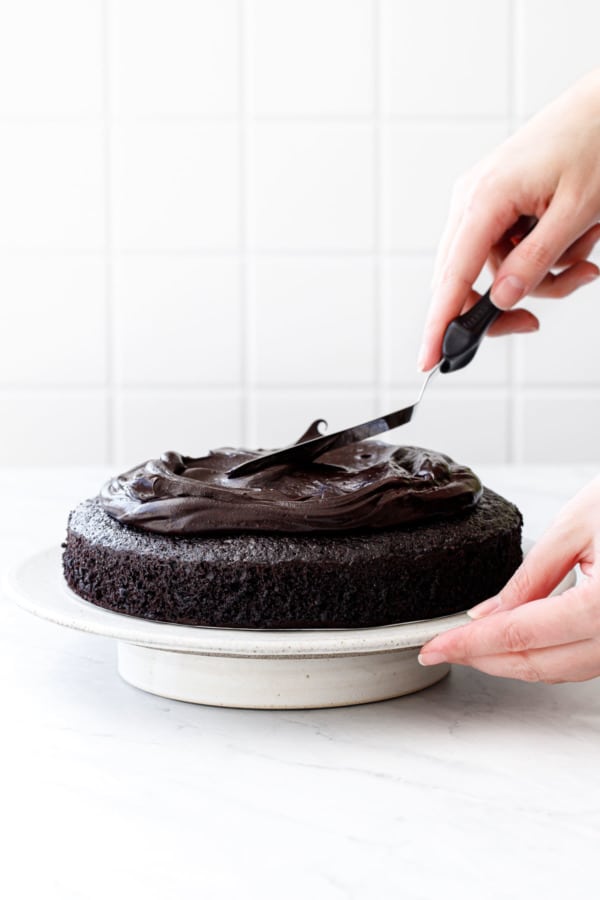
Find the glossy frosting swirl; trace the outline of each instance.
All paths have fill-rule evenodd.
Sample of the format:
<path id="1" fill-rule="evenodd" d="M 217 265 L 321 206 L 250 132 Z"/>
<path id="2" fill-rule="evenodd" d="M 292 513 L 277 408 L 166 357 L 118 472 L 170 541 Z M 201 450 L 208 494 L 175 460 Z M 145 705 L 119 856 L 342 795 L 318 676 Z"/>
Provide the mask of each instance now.
<path id="1" fill-rule="evenodd" d="M 102 488 L 100 496 L 105 511 L 120 522 L 151 532 L 172 535 L 188 535 L 221 532 L 275 532 L 292 533 L 341 532 L 392 527 L 436 517 L 453 516 L 475 505 L 481 496 L 482 486 L 475 474 L 443 454 L 411 446 L 399 446 L 369 439 L 329 452 L 313 462 L 300 466 L 277 466 L 246 477 L 228 479 L 227 472 L 236 466 L 265 452 L 223 447 L 197 459 L 168 451 L 159 459 L 146 462 L 111 480 Z M 300 440 L 319 433 L 315 422 Z"/>

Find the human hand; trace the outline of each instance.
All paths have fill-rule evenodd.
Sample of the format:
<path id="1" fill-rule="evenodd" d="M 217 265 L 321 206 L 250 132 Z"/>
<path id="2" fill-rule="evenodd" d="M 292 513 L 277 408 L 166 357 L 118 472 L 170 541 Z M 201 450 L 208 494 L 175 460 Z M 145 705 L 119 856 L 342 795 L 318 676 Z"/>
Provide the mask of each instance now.
<path id="1" fill-rule="evenodd" d="M 528 294 L 549 297 L 563 297 L 600 275 L 600 269 L 586 259 L 600 236 L 600 68 L 591 73 L 538 114 L 455 184 L 448 220 L 439 246 L 432 283 L 433 297 L 425 327 L 418 367 L 427 371 L 440 360 L 443 335 L 449 322 L 478 299 L 471 287 L 487 260 L 495 277 L 490 298 L 500 309 L 507 310 Z M 530 312 L 519 308 L 501 316 L 489 331 L 490 335 L 537 330 L 539 323 Z M 510 232 L 524 215 L 538 219 L 535 227 L 516 247 Z M 553 267 L 563 271 L 553 275 Z"/>
<path id="2" fill-rule="evenodd" d="M 452 662 L 471 666 L 489 674 L 528 681 L 559 682 L 587 680 L 600 675 L 600 475 L 570 501 L 546 533 L 532 549 L 502 591 L 469 611 L 474 621 L 438 636 L 427 643 L 421 650 L 419 661 L 424 665 Z M 548 595 L 577 562 L 586 578 L 574 587 L 557 596 Z"/>

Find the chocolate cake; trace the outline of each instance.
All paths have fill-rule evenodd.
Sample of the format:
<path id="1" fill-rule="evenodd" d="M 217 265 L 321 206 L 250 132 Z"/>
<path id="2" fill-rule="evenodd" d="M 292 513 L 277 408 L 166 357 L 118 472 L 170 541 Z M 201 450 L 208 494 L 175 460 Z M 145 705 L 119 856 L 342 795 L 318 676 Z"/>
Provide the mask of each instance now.
<path id="1" fill-rule="evenodd" d="M 339 628 L 378 626 L 446 615 L 463 610 L 499 591 L 521 562 L 521 515 L 514 505 L 482 486 L 474 472 L 441 454 L 415 447 L 400 447 L 377 441 L 365 441 L 327 453 L 314 462 L 297 467 L 277 466 L 247 477 L 230 479 L 227 473 L 237 465 L 258 455 L 258 451 L 222 448 L 197 459 L 169 452 L 108 482 L 98 497 L 82 502 L 70 515 L 63 562 L 67 584 L 84 599 L 116 612 L 166 622 L 192 625 L 260 629 Z"/>

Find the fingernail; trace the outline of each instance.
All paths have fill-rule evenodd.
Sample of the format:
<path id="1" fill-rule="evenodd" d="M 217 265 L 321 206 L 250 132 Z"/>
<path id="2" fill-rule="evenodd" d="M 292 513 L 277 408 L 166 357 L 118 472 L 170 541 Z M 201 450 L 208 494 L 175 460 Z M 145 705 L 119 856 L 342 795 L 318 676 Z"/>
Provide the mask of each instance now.
<path id="1" fill-rule="evenodd" d="M 594 281 L 598 278 L 600 273 L 589 273 L 585 276 L 580 279 L 580 285 L 588 284 Z"/>
<path id="2" fill-rule="evenodd" d="M 496 598 L 491 598 L 475 606 L 467 611 L 467 615 L 472 619 L 476 619 L 484 617 L 499 609 L 501 606 L 501 601 Z"/>
<path id="3" fill-rule="evenodd" d="M 421 652 L 418 656 L 418 662 L 423 666 L 437 665 L 447 661 L 445 655 L 438 651 L 427 651 L 425 652 Z"/>
<path id="4" fill-rule="evenodd" d="M 419 352 L 417 360 L 417 365 L 418 371 L 422 372 L 426 370 L 424 365 L 425 359 L 425 349 L 423 346 Z"/>
<path id="5" fill-rule="evenodd" d="M 491 294 L 491 299 L 494 304 L 501 308 L 509 308 L 525 296 L 526 291 L 526 287 L 522 280 L 516 276 L 512 275 L 508 275 L 500 279 L 497 284 L 493 286 Z"/>

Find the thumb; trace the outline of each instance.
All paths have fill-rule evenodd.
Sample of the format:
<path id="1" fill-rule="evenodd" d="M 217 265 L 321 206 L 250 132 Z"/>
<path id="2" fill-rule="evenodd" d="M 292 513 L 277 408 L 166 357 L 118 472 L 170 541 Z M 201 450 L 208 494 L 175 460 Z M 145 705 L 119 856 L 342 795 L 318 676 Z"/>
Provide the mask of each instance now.
<path id="1" fill-rule="evenodd" d="M 536 288 L 552 267 L 585 229 L 573 216 L 572 204 L 568 205 L 556 197 L 530 233 L 507 256 L 497 271 L 491 291 L 491 298 L 494 304 L 502 309 L 508 309 Z"/>
<path id="2" fill-rule="evenodd" d="M 549 596 L 555 588 L 577 562 L 580 549 L 576 527 L 567 527 L 564 522 L 552 526 L 532 548 L 525 557 L 522 563 L 501 591 L 495 596 L 473 607 L 467 614 L 472 618 L 481 618 L 489 614 L 512 609 L 528 602 Z"/>

